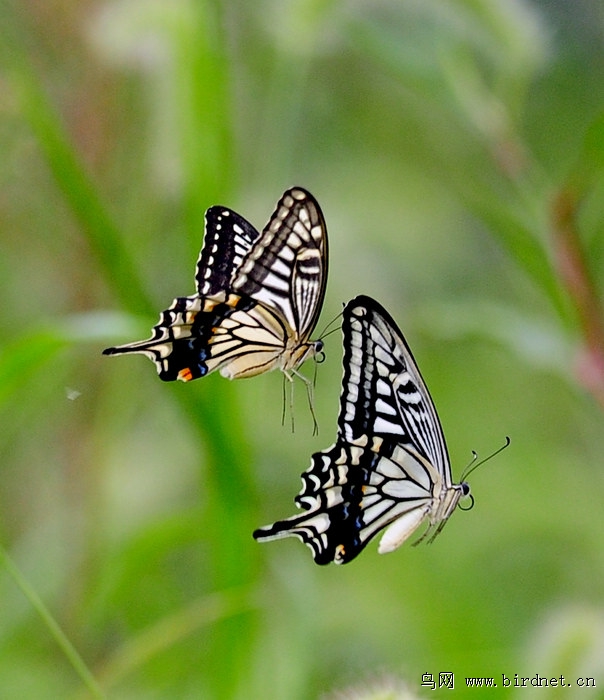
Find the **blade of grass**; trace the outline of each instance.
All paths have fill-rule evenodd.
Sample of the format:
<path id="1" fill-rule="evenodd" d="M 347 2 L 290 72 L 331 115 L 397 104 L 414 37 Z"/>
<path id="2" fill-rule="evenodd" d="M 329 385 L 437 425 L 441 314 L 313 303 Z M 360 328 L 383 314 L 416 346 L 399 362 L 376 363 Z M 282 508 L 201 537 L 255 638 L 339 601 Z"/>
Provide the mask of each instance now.
<path id="1" fill-rule="evenodd" d="M 193 601 L 186 607 L 152 624 L 121 646 L 105 664 L 98 674 L 100 681 L 105 689 L 113 688 L 124 678 L 139 670 L 154 657 L 200 629 L 228 617 L 237 616 L 256 607 L 251 589 L 244 587 L 213 593 Z"/>
<path id="2" fill-rule="evenodd" d="M 43 621 L 51 635 L 73 668 L 93 697 L 102 700 L 105 696 L 86 664 L 65 634 L 49 610 L 3 547 L 0 544 L 0 561 L 19 588 Z"/>
<path id="3" fill-rule="evenodd" d="M 137 272 L 129 251 L 123 244 L 121 232 L 112 219 L 97 190 L 91 181 L 69 140 L 56 110 L 52 107 L 41 83 L 33 71 L 26 56 L 15 48 L 12 61 L 11 86 L 23 116 L 29 125 L 51 171 L 107 278 L 114 282 L 113 287 L 122 304 L 134 312 L 148 314 L 154 313 L 148 296 Z"/>

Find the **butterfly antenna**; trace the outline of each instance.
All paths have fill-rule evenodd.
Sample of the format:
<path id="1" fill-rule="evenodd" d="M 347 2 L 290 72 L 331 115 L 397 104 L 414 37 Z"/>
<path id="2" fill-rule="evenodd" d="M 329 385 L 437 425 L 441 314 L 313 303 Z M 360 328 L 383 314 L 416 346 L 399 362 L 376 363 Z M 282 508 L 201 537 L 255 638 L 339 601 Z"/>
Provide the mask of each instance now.
<path id="1" fill-rule="evenodd" d="M 506 436 L 505 440 L 505 444 L 483 459 L 477 462 L 478 456 L 474 450 L 472 450 L 473 457 L 462 473 L 460 481 L 464 482 L 470 474 L 476 470 L 480 466 L 503 451 L 505 449 L 511 444 L 511 440 L 509 436 Z"/>
<path id="2" fill-rule="evenodd" d="M 336 332 L 341 329 L 341 324 L 340 324 L 326 333 L 321 336 L 320 340 L 324 341 L 325 338 Z M 321 360 L 321 362 L 323 361 L 325 360 Z"/>
<path id="3" fill-rule="evenodd" d="M 338 330 L 341 326 L 341 323 L 333 329 L 328 330 L 338 319 L 342 317 L 343 311 L 335 316 L 332 320 L 328 322 L 324 329 L 319 335 L 319 339 L 322 340 Z"/>

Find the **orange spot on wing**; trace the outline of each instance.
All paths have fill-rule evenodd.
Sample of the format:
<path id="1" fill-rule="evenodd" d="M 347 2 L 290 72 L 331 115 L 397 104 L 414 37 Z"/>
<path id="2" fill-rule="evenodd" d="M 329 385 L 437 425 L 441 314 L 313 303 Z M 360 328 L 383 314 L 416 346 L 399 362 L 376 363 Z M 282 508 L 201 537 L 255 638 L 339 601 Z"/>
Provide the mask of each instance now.
<path id="1" fill-rule="evenodd" d="M 178 374 L 178 379 L 185 382 L 189 381 L 193 379 L 193 376 L 191 371 L 190 368 L 185 368 L 181 370 L 180 370 Z"/>

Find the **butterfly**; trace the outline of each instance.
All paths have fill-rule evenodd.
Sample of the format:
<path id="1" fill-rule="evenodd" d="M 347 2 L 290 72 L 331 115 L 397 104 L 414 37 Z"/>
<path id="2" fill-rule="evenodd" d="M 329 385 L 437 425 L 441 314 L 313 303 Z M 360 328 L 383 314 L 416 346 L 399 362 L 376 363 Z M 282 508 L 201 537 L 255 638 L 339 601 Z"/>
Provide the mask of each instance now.
<path id="1" fill-rule="evenodd" d="M 357 296 L 344 307 L 343 315 L 344 367 L 336 443 L 329 448 L 313 454 L 309 469 L 302 474 L 303 489 L 294 501 L 305 512 L 256 530 L 253 534 L 257 540 L 271 540 L 295 535 L 310 547 L 316 564 L 346 563 L 355 558 L 375 535 L 386 527 L 377 551 L 384 554 L 397 548 L 426 520 L 429 526 L 419 541 L 430 534 L 430 542 L 440 532 L 462 497 L 471 495 L 468 483 L 452 483 L 450 463 L 443 431 L 433 402 L 408 345 L 393 319 L 378 302 L 368 296 Z"/>
<path id="2" fill-rule="evenodd" d="M 170 308 L 162 312 L 150 339 L 103 350 L 106 355 L 144 353 L 154 362 L 160 379 L 189 381 L 206 375 L 215 370 L 229 379 L 251 377 L 279 367 L 289 379 L 307 358 L 321 355 L 324 342 L 310 340 L 321 310 L 326 287 L 328 260 L 327 228 L 319 205 L 310 192 L 295 186 L 284 193 L 264 230 L 260 233 L 240 215 L 226 207 L 214 206 L 206 211 L 204 243 L 198 261 L 195 275 L 197 295 L 175 298 Z"/>

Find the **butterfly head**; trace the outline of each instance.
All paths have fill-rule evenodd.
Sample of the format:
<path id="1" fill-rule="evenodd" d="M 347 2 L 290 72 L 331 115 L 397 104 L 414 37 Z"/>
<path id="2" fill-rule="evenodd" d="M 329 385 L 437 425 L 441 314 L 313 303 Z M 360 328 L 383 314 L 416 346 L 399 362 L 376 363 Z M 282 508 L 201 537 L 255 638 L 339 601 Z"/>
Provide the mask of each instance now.
<path id="1" fill-rule="evenodd" d="M 295 370 L 308 359 L 312 358 L 319 363 L 324 361 L 323 349 L 324 345 L 322 340 L 317 340 L 304 343 L 301 343 L 285 356 L 285 362 L 283 368 L 286 372 L 289 370 Z"/>

